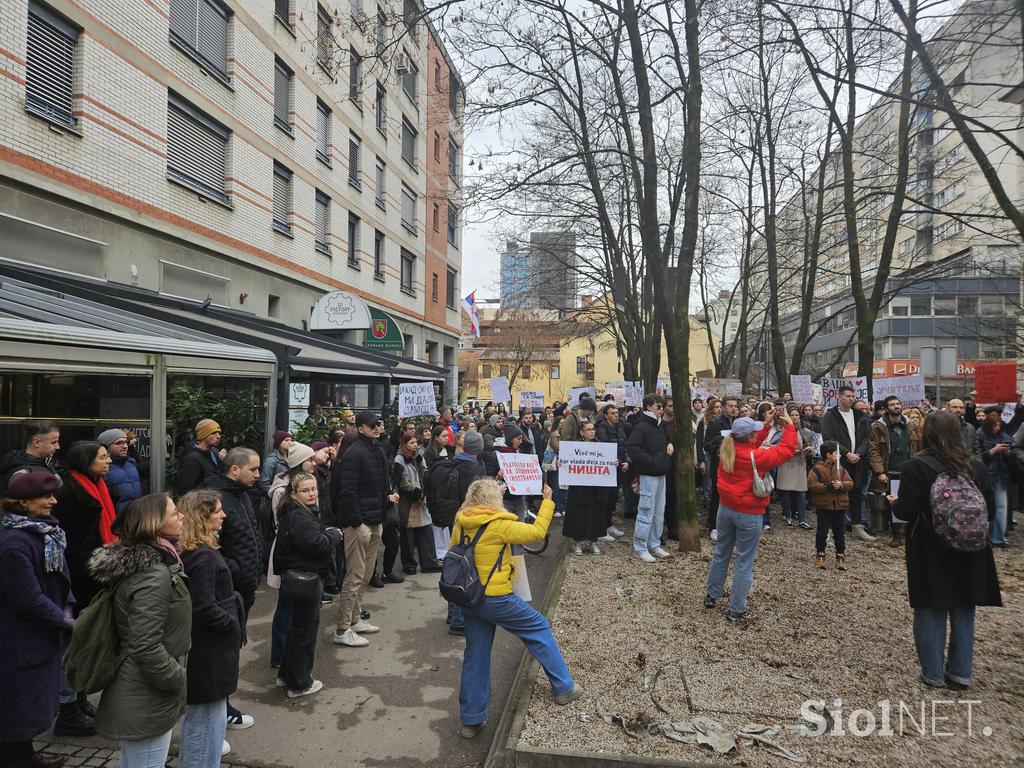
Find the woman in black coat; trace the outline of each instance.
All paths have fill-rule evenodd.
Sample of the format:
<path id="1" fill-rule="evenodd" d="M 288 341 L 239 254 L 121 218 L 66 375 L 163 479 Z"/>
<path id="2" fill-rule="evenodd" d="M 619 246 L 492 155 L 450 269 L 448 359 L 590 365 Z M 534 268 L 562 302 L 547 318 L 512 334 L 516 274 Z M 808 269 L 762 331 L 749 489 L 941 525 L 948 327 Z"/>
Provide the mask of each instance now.
<path id="1" fill-rule="evenodd" d="M 241 597 L 233 588 L 230 570 L 220 553 L 216 537 L 222 527 L 225 517 L 219 494 L 211 490 L 190 491 L 178 501 L 178 509 L 184 518 L 180 547 L 185 572 L 188 577 L 192 604 L 192 642 L 187 664 L 187 705 L 181 727 L 180 768 L 217 768 L 221 758 L 230 748 L 224 740 L 227 726 L 227 697 L 237 689 L 244 609 Z"/>
<path id="2" fill-rule="evenodd" d="M 312 671 L 319 625 L 319 613 L 323 579 L 330 571 L 330 561 L 335 549 L 342 539 L 341 531 L 336 528 L 323 528 L 315 512 L 318 496 L 316 478 L 309 473 L 299 473 L 292 478 L 290 495 L 280 512 L 278 534 L 274 555 L 274 571 L 282 575 L 282 588 L 278 599 L 290 602 L 292 618 L 285 645 L 284 658 L 279 672 L 278 685 L 287 688 L 287 697 L 292 698 L 313 694 L 322 689 L 324 683 L 313 678 Z M 290 570 L 320 576 L 319 583 L 307 598 L 299 599 L 286 594 Z"/>
<path id="3" fill-rule="evenodd" d="M 914 610 L 914 637 L 924 682 L 931 686 L 962 690 L 970 685 L 972 676 L 975 606 L 1002 606 L 1000 589 L 991 546 L 972 553 L 946 550 L 932 528 L 930 490 L 941 468 L 948 473 L 968 473 L 985 497 L 989 520 L 995 515 L 990 478 L 981 462 L 970 457 L 963 444 L 958 419 L 945 412 L 934 412 L 925 419 L 921 452 L 904 465 L 898 497 L 889 497 L 895 503 L 894 516 L 907 522 L 906 556 L 909 600 Z M 950 628 L 949 652 L 945 654 L 947 618 Z"/>
<path id="4" fill-rule="evenodd" d="M 4 688 L 0 698 L 0 764 L 7 768 L 51 767 L 62 765 L 66 757 L 35 754 L 32 739 L 50 729 L 57 715 L 61 686 L 61 655 L 64 637 L 73 625 L 69 575 L 64 555 L 66 537 L 51 514 L 60 480 L 47 470 L 21 473 L 10 482 L 3 503 L 2 527 L 0 531 L 0 648 L 0 679 Z"/>
<path id="5" fill-rule="evenodd" d="M 568 490 L 565 515 L 562 530 L 562 535 L 575 540 L 573 555 L 582 555 L 585 547 L 594 554 L 601 554 L 597 540 L 606 534 L 607 526 L 607 501 L 608 491 L 607 487 L 570 485 Z M 596 428 L 593 422 L 581 422 L 578 439 L 585 442 L 594 442 L 596 437 Z"/>

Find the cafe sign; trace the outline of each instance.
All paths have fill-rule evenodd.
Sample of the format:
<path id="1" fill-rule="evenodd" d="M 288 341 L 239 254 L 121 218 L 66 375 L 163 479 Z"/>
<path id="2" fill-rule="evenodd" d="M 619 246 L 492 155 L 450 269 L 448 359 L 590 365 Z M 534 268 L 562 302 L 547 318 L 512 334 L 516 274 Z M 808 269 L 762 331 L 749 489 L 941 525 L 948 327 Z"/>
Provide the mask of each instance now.
<path id="1" fill-rule="evenodd" d="M 399 353 L 403 352 L 405 344 L 403 336 L 397 323 L 389 314 L 370 306 L 369 310 L 370 318 L 370 326 L 364 333 L 364 347 L 371 350 Z"/>

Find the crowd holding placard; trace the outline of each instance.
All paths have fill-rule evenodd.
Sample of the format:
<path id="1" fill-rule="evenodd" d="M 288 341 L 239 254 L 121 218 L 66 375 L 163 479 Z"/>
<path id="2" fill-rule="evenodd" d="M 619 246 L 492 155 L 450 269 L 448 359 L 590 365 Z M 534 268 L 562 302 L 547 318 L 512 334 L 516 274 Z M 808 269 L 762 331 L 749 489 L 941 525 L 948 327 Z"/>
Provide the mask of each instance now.
<path id="1" fill-rule="evenodd" d="M 335 645 L 366 648 L 379 628 L 361 605 L 365 589 L 404 581 L 404 574 L 439 573 L 443 592 L 460 558 L 478 571 L 477 599 L 448 601 L 449 633 L 466 637 L 460 698 L 462 736 L 476 735 L 487 718 L 491 642 L 497 625 L 519 636 L 546 669 L 556 702 L 564 704 L 580 696 L 545 619 L 521 599 L 515 583 L 523 577 L 521 546 L 545 537 L 552 516 L 564 516 L 562 531 L 579 557 L 625 537 L 611 518 L 622 496 L 625 517 L 635 519 L 631 550 L 640 561 L 653 564 L 671 557 L 666 541 L 677 536 L 673 398 L 649 393 L 639 406 L 621 406 L 612 392 L 599 404 L 590 392 L 578 392 L 574 406 L 559 402 L 509 415 L 504 405 L 437 411 L 425 422 L 402 420 L 388 436 L 376 413 L 346 411 L 344 423 L 308 447 L 280 429 L 266 458 L 247 446 L 221 447 L 220 425 L 207 418 L 195 424 L 195 442 L 179 460 L 174 494 L 148 494 L 131 435 L 115 428 L 71 447 L 56 463 L 61 429 L 52 422 L 24 422 L 23 441 L 0 460 L 3 525 L 0 531 L 0 633 L 11 652 L 0 656 L 3 687 L 0 732 L 4 768 L 58 765 L 64 758 L 34 753 L 31 739 L 53 726 L 57 735 L 103 735 L 120 742 L 123 768 L 164 766 L 173 726 L 182 719 L 181 765 L 214 767 L 228 749 L 225 730 L 252 727 L 254 720 L 231 705 L 248 618 L 262 580 L 278 590 L 269 660 L 285 697 L 313 695 L 324 686 L 314 675 L 322 606 L 336 604 Z M 837 571 L 847 570 L 847 535 L 867 542 L 886 531 L 895 547 L 905 538 L 917 646 L 925 682 L 956 687 L 970 684 L 974 605 L 998 604 L 999 594 L 991 547 L 1003 547 L 1020 499 L 1024 406 L 979 408 L 955 399 L 936 412 L 926 403 L 905 413 L 895 395 L 871 406 L 840 384 L 834 406 L 710 396 L 690 402 L 696 442 L 695 477 L 714 551 L 705 586 L 705 607 L 714 608 L 723 594 L 729 562 L 736 558 L 726 619 L 737 623 L 757 618 L 746 604 L 759 538 L 772 527 L 772 497 L 781 503 L 784 523 L 810 531 L 809 508 L 817 515 L 813 565 L 825 569 L 828 541 L 833 543 Z M 969 499 L 950 517 L 949 546 L 942 548 L 928 514 L 937 484 Z M 955 641 L 944 669 L 942 642 L 948 616 Z M 976 513 L 985 516 L 981 543 Z M 96 706 L 86 697 L 102 690 Z"/>

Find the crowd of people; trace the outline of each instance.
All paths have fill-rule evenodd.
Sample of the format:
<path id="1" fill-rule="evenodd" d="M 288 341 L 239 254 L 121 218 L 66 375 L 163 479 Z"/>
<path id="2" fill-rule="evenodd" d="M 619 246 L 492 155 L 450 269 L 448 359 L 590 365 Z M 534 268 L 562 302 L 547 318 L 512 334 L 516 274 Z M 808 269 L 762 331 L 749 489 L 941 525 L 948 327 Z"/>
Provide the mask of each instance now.
<path id="1" fill-rule="evenodd" d="M 62 757 L 34 753 L 32 739 L 52 726 L 56 735 L 85 736 L 97 733 L 120 742 L 122 768 L 161 768 L 166 760 L 173 726 L 181 720 L 181 766 L 215 766 L 229 749 L 225 732 L 254 726 L 254 718 L 231 705 L 247 622 L 263 581 L 277 590 L 269 659 L 286 698 L 308 697 L 324 687 L 314 674 L 321 609 L 336 605 L 335 645 L 360 649 L 381 629 L 363 607 L 364 590 L 402 582 L 407 574 L 441 572 L 447 549 L 474 536 L 484 601 L 473 608 L 447 603 L 448 632 L 466 638 L 459 703 L 463 737 L 473 737 L 487 720 L 491 642 L 498 625 L 518 636 L 547 671 L 556 703 L 568 703 L 583 693 L 566 667 L 546 620 L 513 591 L 519 547 L 545 537 L 552 517 L 563 516 L 562 530 L 576 556 L 601 554 L 601 545 L 625 538 L 612 519 L 621 497 L 625 517 L 635 519 L 631 551 L 644 564 L 665 560 L 677 529 L 673 399 L 650 393 L 634 408 L 590 396 L 512 415 L 502 404 L 439 410 L 432 419 L 399 421 L 389 435 L 377 413 L 347 410 L 335 426 L 313 405 L 309 424 L 322 430 L 324 438 L 306 446 L 282 428 L 265 457 L 249 446 L 221 446 L 221 426 L 209 418 L 195 424 L 195 441 L 179 458 L 172 494 L 148 492 L 131 433 L 112 428 L 60 452 L 60 426 L 49 421 L 25 421 L 22 443 L 0 459 L 3 524 L 0 533 L 0 635 L 11 652 L 0 657 L 4 689 L 0 734 L 3 768 L 60 765 Z M 1003 408 L 950 399 L 941 412 L 925 407 L 904 410 L 897 397 L 868 405 L 843 387 L 833 408 L 781 399 L 695 398 L 689 404 L 695 432 L 695 481 L 714 552 L 707 579 L 704 605 L 712 609 L 724 593 L 729 561 L 736 560 L 726 619 L 736 622 L 757 618 L 746 606 L 758 541 L 772 527 L 772 498 L 780 503 L 785 524 L 815 531 L 814 565 L 825 569 L 827 543 L 833 543 L 837 571 L 847 570 L 846 534 L 867 542 L 886 531 L 895 547 L 905 538 L 915 634 L 924 680 L 933 685 L 969 685 L 974 605 L 998 604 L 999 592 L 991 548 L 1006 546 L 1020 485 L 1018 454 L 1024 440 L 1024 405 L 1005 423 Z M 936 477 L 971 476 L 990 506 L 984 551 L 939 552 L 920 525 Z M 110 642 L 121 654 L 96 706 L 72 684 L 61 663 L 75 626 L 88 606 L 102 603 L 110 609 Z M 559 485 L 559 446 L 568 441 L 615 443 L 616 487 Z M 499 453 L 534 454 L 545 475 L 543 495 L 513 496 L 502 481 Z M 948 617 L 954 639 L 945 668 L 942 642 Z"/>

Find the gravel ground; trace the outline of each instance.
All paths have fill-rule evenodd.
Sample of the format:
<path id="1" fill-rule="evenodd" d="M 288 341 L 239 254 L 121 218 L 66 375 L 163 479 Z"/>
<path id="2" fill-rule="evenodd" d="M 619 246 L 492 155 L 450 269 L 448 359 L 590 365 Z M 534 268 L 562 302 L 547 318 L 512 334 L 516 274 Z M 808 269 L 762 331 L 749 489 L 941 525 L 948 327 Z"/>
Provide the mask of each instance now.
<path id="1" fill-rule="evenodd" d="M 1020 526 L 1010 534 L 1013 547 L 995 552 L 1005 607 L 978 609 L 976 627 L 973 689 L 963 692 L 928 688 L 921 683 L 912 636 L 912 615 L 906 598 L 904 553 L 883 543 L 848 542 L 849 572 L 836 572 L 831 549 L 826 571 L 813 568 L 814 532 L 777 525 L 760 539 L 748 607 L 761 617 L 743 626 L 724 621 L 725 607 L 708 611 L 701 606 L 712 544 L 705 538 L 701 554 L 681 554 L 649 566 L 633 558 L 629 543 L 604 544 L 604 555 L 572 557 L 552 625 L 575 678 L 588 690 L 584 698 L 566 708 L 553 705 L 546 676 L 539 673 L 521 736 L 524 743 L 539 748 L 644 756 L 748 766 L 795 766 L 759 746 L 742 746 L 726 757 L 658 735 L 636 740 L 597 715 L 598 705 L 633 720 L 688 721 L 703 714 L 733 731 L 749 723 L 783 726 L 779 742 L 805 758 L 810 766 L 1024 766 L 1024 536 Z M 870 736 L 828 733 L 815 739 L 786 729 L 799 723 L 801 702 L 823 698 L 832 708 L 834 698 L 842 698 L 842 722 L 847 725 L 852 710 L 865 707 L 874 713 L 878 729 Z M 890 701 L 892 735 L 880 735 L 883 700 Z M 659 668 L 654 694 L 668 714 L 658 712 L 648 688 Z M 616 587 L 634 589 L 632 596 L 618 597 Z M 867 728 L 867 716 L 859 715 L 859 728 Z"/>

